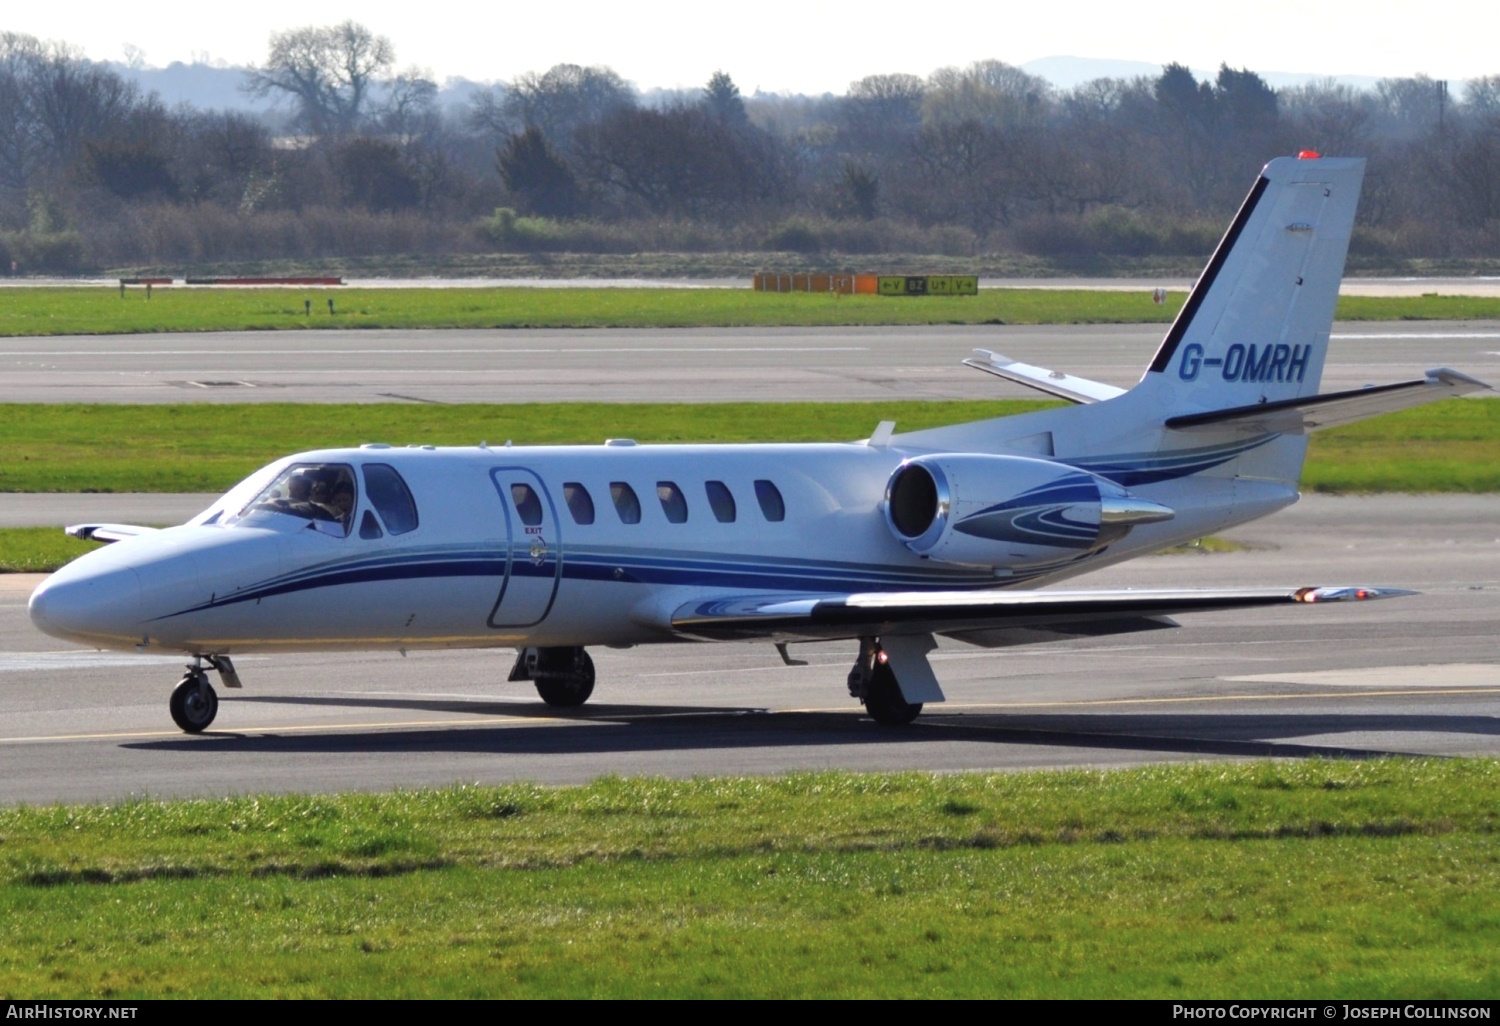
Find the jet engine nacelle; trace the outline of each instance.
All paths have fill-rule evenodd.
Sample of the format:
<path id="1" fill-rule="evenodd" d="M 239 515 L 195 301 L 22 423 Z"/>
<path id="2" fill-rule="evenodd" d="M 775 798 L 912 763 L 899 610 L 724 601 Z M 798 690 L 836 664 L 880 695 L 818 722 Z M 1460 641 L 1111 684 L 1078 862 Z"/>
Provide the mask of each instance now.
<path id="1" fill-rule="evenodd" d="M 887 521 L 895 536 L 916 554 L 947 563 L 992 567 L 1020 567 L 1056 562 L 1103 548 L 1127 534 L 1134 525 L 1172 519 L 1172 509 L 1133 497 L 1111 481 L 1061 463 L 1024 457 L 948 454 L 913 458 L 900 465 L 888 481 L 884 506 Z"/>

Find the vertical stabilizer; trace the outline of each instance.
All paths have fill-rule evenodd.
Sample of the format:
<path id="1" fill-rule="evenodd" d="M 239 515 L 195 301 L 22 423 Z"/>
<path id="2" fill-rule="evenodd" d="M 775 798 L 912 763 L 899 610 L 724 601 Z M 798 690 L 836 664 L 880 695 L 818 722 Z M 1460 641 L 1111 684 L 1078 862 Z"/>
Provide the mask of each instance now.
<path id="1" fill-rule="evenodd" d="M 1181 415 L 1310 396 L 1318 390 L 1365 165 L 1363 158 L 1287 158 L 1268 162 L 1166 336 L 1141 383 L 1163 416 Z"/>
<path id="2" fill-rule="evenodd" d="M 1128 488 L 1197 479 L 1206 509 L 1244 505 L 1247 519 L 1293 500 L 1306 449 L 1305 436 L 1246 418 L 1220 424 L 1201 415 L 1260 405 L 1293 402 L 1318 393 L 1365 165 L 1363 158 L 1277 158 L 1265 165 L 1139 383 L 1124 394 L 1099 396 L 1090 404 L 899 435 L 894 443 L 919 449 L 1006 453 L 1021 451 L 1027 438 L 1048 437 L 1049 456 L 1112 479 Z M 1235 496 L 1227 501 L 1221 491 L 1227 483 Z M 1166 505 L 1182 509 L 1180 493 Z M 1196 424 L 1191 433 L 1168 425 Z"/>

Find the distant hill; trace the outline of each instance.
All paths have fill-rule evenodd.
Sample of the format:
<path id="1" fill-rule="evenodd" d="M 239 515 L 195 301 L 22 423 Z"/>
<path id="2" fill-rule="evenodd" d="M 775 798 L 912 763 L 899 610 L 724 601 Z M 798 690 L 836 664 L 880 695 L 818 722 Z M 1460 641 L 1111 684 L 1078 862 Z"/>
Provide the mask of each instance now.
<path id="1" fill-rule="evenodd" d="M 245 68 L 193 63 L 174 62 L 163 68 L 145 67 L 135 68 L 119 63 L 110 63 L 111 68 L 126 79 L 135 83 L 146 93 L 155 92 L 168 107 L 185 103 L 202 110 L 238 110 L 259 112 L 271 109 L 270 102 L 248 96 L 240 88 L 245 80 Z"/>
<path id="2" fill-rule="evenodd" d="M 245 93 L 242 88 L 246 80 L 245 67 L 174 62 L 163 68 L 148 67 L 134 68 L 118 62 L 106 62 L 114 70 L 147 93 L 155 92 L 168 108 L 185 103 L 201 110 L 228 110 L 252 113 L 267 113 L 279 108 L 271 98 L 258 98 Z M 462 78 L 451 78 L 439 89 L 438 100 L 442 107 L 465 105 L 476 92 L 488 87 Z"/>
<path id="3" fill-rule="evenodd" d="M 244 67 L 175 62 L 163 68 L 148 67 L 134 68 L 125 64 L 110 62 L 112 68 L 146 92 L 155 92 L 168 107 L 185 103 L 202 110 L 214 109 L 266 113 L 278 108 L 272 100 L 253 97 L 241 90 L 247 73 Z M 1047 79 L 1060 89 L 1070 89 L 1084 82 L 1103 77 L 1116 78 L 1157 77 L 1163 66 L 1147 62 L 1063 56 L 1053 56 L 1022 63 L 1021 69 Z M 1327 77 L 1361 90 L 1372 89 L 1378 80 L 1375 76 L 1346 75 L 1328 76 L 1313 73 L 1275 72 L 1256 70 L 1272 88 L 1295 86 Z M 439 90 L 439 103 L 445 107 L 461 106 L 486 85 L 461 78 L 451 78 Z M 1192 69 L 1200 79 L 1212 79 L 1218 69 Z M 653 94 L 667 95 L 672 91 L 648 90 L 643 94 L 649 103 Z"/>

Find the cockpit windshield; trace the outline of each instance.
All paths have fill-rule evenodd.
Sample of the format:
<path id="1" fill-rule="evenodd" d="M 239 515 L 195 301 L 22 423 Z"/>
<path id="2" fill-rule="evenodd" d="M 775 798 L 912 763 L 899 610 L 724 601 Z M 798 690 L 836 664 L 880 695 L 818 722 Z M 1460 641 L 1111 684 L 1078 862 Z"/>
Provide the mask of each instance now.
<path id="1" fill-rule="evenodd" d="M 339 537 L 346 537 L 351 527 L 357 496 L 354 470 L 346 464 L 318 464 L 300 463 L 291 465 L 236 514 L 235 520 L 257 519 L 264 514 L 280 514 L 305 520 L 312 529 Z"/>

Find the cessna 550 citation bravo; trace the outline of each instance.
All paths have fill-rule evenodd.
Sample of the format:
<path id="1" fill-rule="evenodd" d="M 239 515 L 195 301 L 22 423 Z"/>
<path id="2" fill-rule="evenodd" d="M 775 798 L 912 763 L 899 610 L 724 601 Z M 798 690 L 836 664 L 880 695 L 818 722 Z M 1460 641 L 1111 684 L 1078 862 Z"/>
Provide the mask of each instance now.
<path id="1" fill-rule="evenodd" d="M 859 643 L 848 690 L 880 724 L 906 723 L 943 694 L 926 657 L 937 634 L 988 647 L 1173 626 L 1172 613 L 1373 598 L 1398 593 L 1354 586 L 1243 590 L 1037 590 L 1042 586 L 1264 516 L 1295 502 L 1308 432 L 1488 387 L 1451 369 L 1430 370 L 1423 380 L 1317 395 L 1365 162 L 1308 155 L 1272 160 L 1261 173 L 1139 383 L 1128 391 L 979 352 L 966 364 L 1079 405 L 898 435 L 884 422 L 866 440 L 845 444 L 643 445 L 615 439 L 598 446 L 463 448 L 364 446 L 291 455 L 256 472 L 187 524 L 162 530 L 110 524 L 75 525 L 69 533 L 116 543 L 82 556 L 44 581 L 30 598 L 30 619 L 48 634 L 102 648 L 179 651 L 193 660 L 169 701 L 173 719 L 189 733 L 209 727 L 219 704 L 205 669 L 240 687 L 231 657 L 244 653 L 387 648 L 516 647 L 510 681 L 532 681 L 547 704 L 576 707 L 591 695 L 595 674 L 586 646 L 764 638 L 789 662 L 787 643 L 840 638 Z"/>

